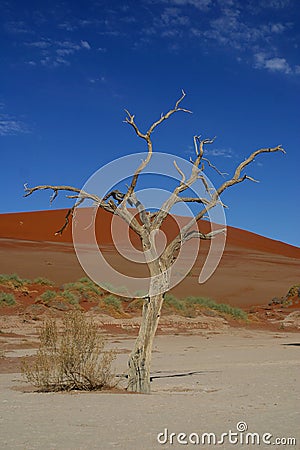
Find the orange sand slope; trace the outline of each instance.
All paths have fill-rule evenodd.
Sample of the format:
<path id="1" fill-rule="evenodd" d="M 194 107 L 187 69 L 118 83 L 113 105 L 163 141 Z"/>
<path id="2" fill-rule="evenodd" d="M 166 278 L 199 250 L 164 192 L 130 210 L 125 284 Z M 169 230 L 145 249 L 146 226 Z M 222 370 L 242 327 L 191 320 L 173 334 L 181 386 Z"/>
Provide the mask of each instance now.
<path id="1" fill-rule="evenodd" d="M 220 264 L 213 276 L 203 285 L 198 284 L 198 278 L 203 259 L 209 247 L 209 243 L 202 240 L 200 254 L 189 276 L 173 289 L 173 293 L 178 296 L 197 295 L 210 297 L 218 301 L 240 306 L 265 304 L 275 296 L 279 297 L 285 295 L 290 286 L 299 282 L 300 274 L 300 249 L 281 242 L 276 241 L 239 229 L 228 227 L 226 248 Z M 64 224 L 66 210 L 54 210 L 37 212 L 0 214 L 0 273 L 17 273 L 21 276 L 29 278 L 44 276 L 59 284 L 75 280 L 85 274 L 77 260 L 72 244 L 71 225 L 66 229 L 62 236 L 55 236 L 55 232 Z M 96 222 L 98 242 L 110 262 L 116 268 L 129 275 L 132 270 L 137 271 L 137 264 L 127 262 L 113 248 L 110 227 L 110 215 L 104 211 L 99 211 Z M 166 223 L 164 228 L 167 235 L 171 237 L 177 234 L 177 227 L 171 217 Z M 146 273 L 144 269 L 138 269 L 141 277 Z M 119 228 L 119 237 L 126 231 Z M 137 246 L 137 240 L 133 237 L 132 242 Z M 205 223 L 200 226 L 207 228 Z"/>

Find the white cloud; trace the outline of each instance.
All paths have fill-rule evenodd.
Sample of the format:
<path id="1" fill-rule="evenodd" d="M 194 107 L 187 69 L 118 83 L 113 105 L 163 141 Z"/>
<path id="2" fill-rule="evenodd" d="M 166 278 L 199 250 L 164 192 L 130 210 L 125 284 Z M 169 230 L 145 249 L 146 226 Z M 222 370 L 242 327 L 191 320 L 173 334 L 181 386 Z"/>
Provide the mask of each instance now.
<path id="1" fill-rule="evenodd" d="M 68 48 L 70 49 L 58 49 L 57 48 L 56 53 L 61 56 L 65 56 L 73 54 L 75 51 L 76 50 L 72 49 Z"/>
<path id="2" fill-rule="evenodd" d="M 82 39 L 79 43 L 69 40 L 64 40 L 56 41 L 49 39 L 44 38 L 36 41 L 29 42 L 25 42 L 24 45 L 39 52 L 38 56 L 36 60 L 30 54 L 30 60 L 25 63 L 33 66 L 39 63 L 44 66 L 50 67 L 54 67 L 70 65 L 70 61 L 67 58 L 77 52 L 84 50 L 90 50 L 91 47 L 88 41 Z"/>
<path id="3" fill-rule="evenodd" d="M 106 82 L 106 78 L 103 76 L 96 78 L 90 78 L 88 81 L 93 84 L 100 82 L 100 83 L 104 83 Z"/>
<path id="4" fill-rule="evenodd" d="M 74 25 L 69 22 L 66 22 L 58 24 L 58 27 L 65 30 L 69 32 L 73 31 L 77 29 L 77 26 Z"/>
<path id="5" fill-rule="evenodd" d="M 285 8 L 290 5 L 290 0 L 261 0 L 260 2 L 260 6 L 266 8 L 281 9 Z"/>
<path id="6" fill-rule="evenodd" d="M 55 44 L 60 47 L 68 49 L 79 50 L 83 47 L 79 44 L 78 43 L 67 40 L 64 41 L 56 41 Z"/>
<path id="7" fill-rule="evenodd" d="M 271 32 L 278 34 L 282 33 L 286 28 L 286 26 L 281 23 L 275 23 L 271 25 Z"/>
<path id="8" fill-rule="evenodd" d="M 234 153 L 232 149 L 230 148 L 226 149 L 222 148 L 208 149 L 208 147 L 205 151 L 206 155 L 211 156 L 217 157 L 232 158 L 234 155 Z"/>
<path id="9" fill-rule="evenodd" d="M 289 74 L 293 71 L 292 70 L 289 64 L 285 58 L 273 57 L 268 57 L 265 53 L 261 52 L 254 54 L 255 62 L 255 67 L 258 68 L 266 69 L 273 72 L 280 72 L 285 74 Z"/>
<path id="10" fill-rule="evenodd" d="M 200 10 L 205 10 L 212 4 L 212 0 L 165 0 L 165 3 L 167 3 L 175 5 L 184 6 L 190 5 Z"/>
<path id="11" fill-rule="evenodd" d="M 270 70 L 273 71 L 278 71 L 286 73 L 290 73 L 291 71 L 291 69 L 288 63 L 285 58 L 279 58 L 275 57 L 277 58 L 271 58 L 267 60 L 265 60 L 265 68 Z"/>
<path id="12" fill-rule="evenodd" d="M 180 25 L 184 26 L 189 24 L 189 17 L 185 15 L 182 15 L 181 11 L 179 8 L 173 7 L 167 7 L 163 12 L 161 16 L 161 19 L 163 23 L 163 26 L 180 26 Z M 172 30 L 170 31 L 174 31 L 176 30 Z"/>
<path id="13" fill-rule="evenodd" d="M 12 116 L 8 114 L 1 112 L 0 113 L 0 136 L 15 135 L 22 133 L 28 133 L 29 131 L 27 127 L 23 122 Z M 0 103 L 0 109 L 2 112 L 5 106 L 4 103 Z"/>
<path id="14" fill-rule="evenodd" d="M 40 41 L 26 42 L 23 44 L 29 47 L 33 47 L 43 49 L 48 48 L 52 45 L 50 41 L 48 40 L 38 40 Z"/>
<path id="15" fill-rule="evenodd" d="M 210 21 L 208 29 L 203 31 L 199 30 L 205 38 L 215 41 L 220 44 L 228 46 L 237 50 L 245 51 L 246 50 L 252 50 L 253 46 L 262 41 L 267 41 L 271 33 L 270 28 L 264 25 L 259 26 L 255 25 L 255 26 L 248 23 L 241 18 L 241 11 L 237 8 L 230 8 L 226 7 L 218 17 Z"/>
<path id="16" fill-rule="evenodd" d="M 62 65 L 66 66 L 70 65 L 70 62 L 61 56 L 56 57 L 44 56 L 40 61 L 41 65 L 45 66 L 46 67 L 57 67 Z"/>
<path id="17" fill-rule="evenodd" d="M 90 44 L 86 41 L 85 40 L 81 40 L 81 46 L 86 49 L 90 50 L 91 48 Z"/>
<path id="18" fill-rule="evenodd" d="M 14 34 L 33 34 L 33 31 L 29 28 L 25 22 L 21 21 L 11 21 L 4 24 L 4 27 L 7 32 Z"/>

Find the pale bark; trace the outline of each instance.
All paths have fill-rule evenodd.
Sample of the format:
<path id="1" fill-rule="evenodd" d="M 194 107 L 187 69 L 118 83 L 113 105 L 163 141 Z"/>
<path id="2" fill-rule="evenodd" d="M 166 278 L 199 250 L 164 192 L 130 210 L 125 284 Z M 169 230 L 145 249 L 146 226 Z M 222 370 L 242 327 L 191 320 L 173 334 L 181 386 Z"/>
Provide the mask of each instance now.
<path id="1" fill-rule="evenodd" d="M 160 294 L 155 296 L 147 297 L 144 301 L 142 313 L 142 320 L 138 336 L 128 362 L 128 390 L 133 392 L 150 393 L 150 369 L 153 343 L 159 320 L 161 308 L 163 303 L 164 294 Z"/>
<path id="2" fill-rule="evenodd" d="M 140 329 L 135 344 L 128 361 L 128 391 L 144 393 L 150 393 L 150 371 L 153 343 L 159 321 L 160 315 L 165 293 L 168 289 L 167 282 L 167 270 L 159 259 L 149 264 L 151 278 L 150 295 L 144 299 Z M 162 293 L 154 294 L 161 291 Z"/>

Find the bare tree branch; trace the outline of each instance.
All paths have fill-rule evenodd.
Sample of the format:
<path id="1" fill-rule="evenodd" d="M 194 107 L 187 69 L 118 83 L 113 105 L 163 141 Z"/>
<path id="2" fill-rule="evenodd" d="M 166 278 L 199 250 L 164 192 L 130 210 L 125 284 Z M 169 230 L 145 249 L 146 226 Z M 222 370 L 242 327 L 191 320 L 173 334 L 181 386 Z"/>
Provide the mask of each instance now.
<path id="1" fill-rule="evenodd" d="M 145 225 L 149 230 L 150 224 L 150 219 L 149 215 L 146 211 L 144 206 L 137 197 L 135 193 L 134 191 L 128 201 L 131 200 L 133 206 L 135 206 L 139 214 L 140 219 L 143 225 Z"/>
<path id="2" fill-rule="evenodd" d="M 195 238 L 199 238 L 203 240 L 209 240 L 213 239 L 216 235 L 223 233 L 226 233 L 226 228 L 222 228 L 224 229 L 215 230 L 206 234 L 202 233 L 199 231 L 194 230 L 184 234 L 181 239 L 181 244 L 183 244 L 189 240 Z"/>
<path id="3" fill-rule="evenodd" d="M 112 195 L 119 203 L 123 194 L 118 191 L 113 191 L 109 193 L 104 197 L 109 202 L 106 202 L 98 196 L 94 194 L 91 194 L 77 188 L 70 186 L 63 186 L 44 185 L 36 186 L 30 189 L 25 183 L 24 187 L 25 191 L 24 197 L 28 197 L 33 193 L 40 190 L 51 190 L 55 193 L 50 197 L 52 202 L 57 196 L 59 191 L 75 192 L 77 194 L 66 196 L 69 198 L 78 198 L 79 200 L 67 213 L 66 221 L 63 227 L 55 234 L 60 234 L 64 231 L 67 226 L 69 222 L 69 217 L 74 211 L 82 202 L 82 201 L 87 199 L 91 200 L 99 207 L 113 214 L 116 214 L 123 218 L 130 227 L 139 235 L 141 234 L 142 228 L 138 222 L 128 210 L 123 208 L 118 208 L 116 204 L 112 200 L 108 200 Z"/>
<path id="4" fill-rule="evenodd" d="M 285 150 L 284 150 L 281 145 L 271 148 L 263 148 L 255 151 L 244 161 L 238 165 L 236 169 L 232 178 L 226 181 L 216 190 L 214 192 L 207 204 L 190 222 L 183 227 L 178 235 L 174 239 L 167 247 L 164 252 L 163 257 L 166 260 L 170 259 L 175 250 L 179 247 L 182 240 L 182 236 L 186 236 L 193 225 L 204 217 L 206 213 L 217 205 L 220 201 L 220 194 L 224 192 L 226 189 L 247 179 L 256 182 L 258 181 L 247 175 L 241 175 L 242 170 L 254 160 L 257 155 L 264 153 L 275 152 L 279 151 L 285 154 Z M 211 237 L 215 237 L 212 234 Z M 199 235 L 200 239 L 202 237 Z"/>
<path id="5" fill-rule="evenodd" d="M 168 119 L 171 115 L 179 111 L 185 112 L 188 113 L 192 113 L 191 111 L 186 109 L 182 108 L 179 107 L 180 103 L 182 102 L 186 95 L 186 94 L 182 89 L 182 95 L 177 101 L 173 109 L 171 109 L 165 114 L 161 115 L 160 119 L 155 122 L 152 124 L 146 134 L 150 136 L 154 129 L 164 121 Z"/>
<path id="6" fill-rule="evenodd" d="M 229 174 L 225 172 L 222 172 L 215 166 L 211 163 L 209 159 L 203 157 L 202 160 L 208 163 L 208 165 L 216 171 L 219 175 L 224 176 Z"/>
<path id="7" fill-rule="evenodd" d="M 126 109 L 127 117 L 125 118 L 125 122 L 132 126 L 136 134 L 147 142 L 148 152 L 146 159 L 142 161 L 138 168 L 136 170 L 134 174 L 130 185 L 125 195 L 123 204 L 125 208 L 125 206 L 127 201 L 131 196 L 136 186 L 138 178 L 143 169 L 147 166 L 150 161 L 152 154 L 153 150 L 153 146 L 151 138 L 151 135 L 155 128 L 170 117 L 173 114 L 180 111 L 184 112 L 191 113 L 191 111 L 178 107 L 186 95 L 182 89 L 182 95 L 175 104 L 174 108 L 169 110 L 166 114 L 162 114 L 159 120 L 158 120 L 152 124 L 146 133 L 142 133 L 135 122 L 135 116 L 131 114 Z"/>
<path id="8" fill-rule="evenodd" d="M 176 160 L 175 159 L 173 163 L 175 167 L 181 176 L 181 179 L 180 184 L 183 184 L 181 185 L 185 184 L 186 177 L 184 173 L 179 167 L 177 164 Z"/>
<path id="9" fill-rule="evenodd" d="M 275 152 L 279 151 L 285 154 L 286 153 L 284 149 L 283 149 L 281 145 L 271 148 L 263 148 L 255 151 L 245 160 L 238 165 L 232 178 L 229 180 L 225 182 L 219 187 L 217 191 L 218 195 L 225 191 L 224 190 L 233 185 L 241 182 L 247 179 L 254 181 L 253 178 L 252 178 L 247 175 L 245 175 L 241 177 L 241 174 L 242 170 L 254 160 L 257 155 L 264 153 Z"/>
<path id="10" fill-rule="evenodd" d="M 153 221 L 154 227 L 158 229 L 161 225 L 169 213 L 171 209 L 177 201 L 178 194 L 186 190 L 194 184 L 197 179 L 202 179 L 205 186 L 207 192 L 209 193 L 209 187 L 204 177 L 199 174 L 204 167 L 200 169 L 199 166 L 203 158 L 204 146 L 206 144 L 212 144 L 216 138 L 200 140 L 200 136 L 194 136 L 194 142 L 196 154 L 196 158 L 192 166 L 191 175 L 187 181 L 186 178 L 182 170 L 178 167 L 177 163 L 173 163 L 181 176 L 181 180 L 178 186 L 174 190 L 170 197 L 165 201 L 160 210 L 155 217 Z"/>
<path id="11" fill-rule="evenodd" d="M 209 204 L 209 200 L 205 199 L 206 198 L 196 197 L 177 197 L 175 203 L 183 202 L 186 203 L 196 203 L 205 204 Z"/>
<path id="12" fill-rule="evenodd" d="M 65 230 L 69 223 L 69 218 L 70 214 L 72 217 L 75 210 L 79 205 L 83 203 L 85 199 L 83 198 L 81 199 L 73 205 L 73 207 L 69 209 L 65 217 L 65 222 L 63 226 L 57 231 L 53 234 L 58 235 L 62 235 L 63 231 Z"/>

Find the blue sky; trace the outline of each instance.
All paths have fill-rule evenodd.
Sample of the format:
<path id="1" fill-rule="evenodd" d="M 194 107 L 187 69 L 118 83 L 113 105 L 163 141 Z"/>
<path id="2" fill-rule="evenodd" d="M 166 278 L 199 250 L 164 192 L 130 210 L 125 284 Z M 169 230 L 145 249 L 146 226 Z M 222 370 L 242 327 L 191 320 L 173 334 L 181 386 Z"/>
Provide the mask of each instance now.
<path id="1" fill-rule="evenodd" d="M 255 149 L 283 144 L 288 154 L 262 155 L 246 172 L 260 181 L 259 185 L 247 181 L 224 193 L 223 200 L 230 207 L 226 212 L 228 224 L 299 246 L 299 160 L 300 132 L 299 119 L 300 89 L 300 3 L 296 0 L 174 0 L 33 2 L 0 0 L 1 14 L 0 128 L 1 182 L 2 193 L 0 212 L 29 211 L 49 208 L 49 194 L 39 193 L 26 199 L 22 197 L 24 184 L 68 184 L 81 187 L 94 171 L 111 160 L 131 153 L 145 150 L 143 142 L 138 140 L 129 126 L 123 123 L 126 108 L 136 115 L 136 121 L 143 130 L 164 111 L 174 104 L 183 87 L 187 94 L 183 106 L 193 110 L 193 115 L 179 113 L 158 129 L 153 138 L 156 150 L 175 154 L 188 159 L 193 153 L 193 134 L 200 134 L 204 137 L 217 136 L 217 140 L 208 150 L 211 161 L 231 174 L 237 164 Z M 67 207 L 70 203 L 61 196 L 52 207 Z M 223 182 L 212 174 L 212 180 L 217 184 Z"/>

